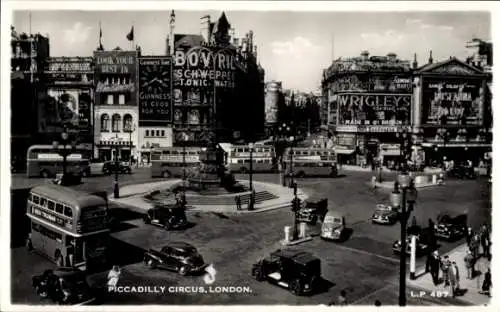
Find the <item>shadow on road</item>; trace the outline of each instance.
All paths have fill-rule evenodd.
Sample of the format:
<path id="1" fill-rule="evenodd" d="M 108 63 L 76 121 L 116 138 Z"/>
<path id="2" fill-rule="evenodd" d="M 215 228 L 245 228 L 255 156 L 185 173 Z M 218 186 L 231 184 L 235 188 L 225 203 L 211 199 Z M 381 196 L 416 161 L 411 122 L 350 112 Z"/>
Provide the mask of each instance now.
<path id="1" fill-rule="evenodd" d="M 110 237 L 110 256 L 109 260 L 112 265 L 116 265 L 123 266 L 132 264 L 137 263 L 143 261 L 145 249 L 129 244 L 121 240 L 117 239 L 113 237 Z"/>
<path id="2" fill-rule="evenodd" d="M 336 284 L 322 277 L 318 280 L 318 282 L 316 290 L 310 295 L 315 295 L 328 292 L 330 288 L 334 287 Z"/>

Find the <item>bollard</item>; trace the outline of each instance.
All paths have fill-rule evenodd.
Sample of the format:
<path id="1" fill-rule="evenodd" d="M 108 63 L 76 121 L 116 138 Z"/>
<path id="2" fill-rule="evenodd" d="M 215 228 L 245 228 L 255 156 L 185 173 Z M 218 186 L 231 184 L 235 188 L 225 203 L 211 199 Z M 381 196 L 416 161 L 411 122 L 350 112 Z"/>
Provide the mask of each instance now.
<path id="1" fill-rule="evenodd" d="M 290 228 L 292 227 L 288 226 L 286 226 L 284 227 L 285 235 L 285 242 L 290 242 Z"/>
<path id="2" fill-rule="evenodd" d="M 299 238 L 305 238 L 306 236 L 306 224 L 305 222 L 301 222 L 300 224 L 299 233 Z"/>
<path id="3" fill-rule="evenodd" d="M 411 246 L 410 265 L 410 278 L 411 280 L 415 280 L 416 278 L 415 272 L 416 268 L 416 255 L 417 237 L 414 235 L 412 235 L 411 238 Z"/>
<path id="4" fill-rule="evenodd" d="M 434 174 L 432 176 L 432 184 L 437 184 L 437 176 L 438 175 Z"/>

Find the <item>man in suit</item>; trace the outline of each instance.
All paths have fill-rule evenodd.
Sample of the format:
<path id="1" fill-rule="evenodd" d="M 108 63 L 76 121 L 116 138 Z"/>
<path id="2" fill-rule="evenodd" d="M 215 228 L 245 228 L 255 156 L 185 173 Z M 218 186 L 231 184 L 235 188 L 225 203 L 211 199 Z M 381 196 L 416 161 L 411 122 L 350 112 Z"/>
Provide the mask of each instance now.
<path id="1" fill-rule="evenodd" d="M 430 271 L 434 285 L 437 286 L 439 283 L 439 272 L 441 260 L 439 256 L 439 255 L 438 251 L 434 251 L 432 254 L 431 258 L 429 260 Z"/>

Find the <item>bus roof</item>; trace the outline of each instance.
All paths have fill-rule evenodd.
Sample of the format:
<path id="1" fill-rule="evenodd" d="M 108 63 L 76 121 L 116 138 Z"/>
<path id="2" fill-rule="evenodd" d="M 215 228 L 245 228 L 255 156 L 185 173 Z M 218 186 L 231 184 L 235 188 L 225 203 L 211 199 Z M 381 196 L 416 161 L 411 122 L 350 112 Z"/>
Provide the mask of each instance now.
<path id="1" fill-rule="evenodd" d="M 28 152 L 29 150 L 38 149 L 47 149 L 54 150 L 55 153 L 55 150 L 53 146 L 54 145 L 33 145 L 28 148 Z M 91 150 L 91 147 L 90 147 L 85 144 L 80 144 L 75 147 L 78 150 Z M 68 145 L 69 147 L 69 144 Z"/>
<path id="2" fill-rule="evenodd" d="M 67 204 L 73 207 L 79 208 L 83 206 L 88 206 L 105 205 L 107 200 L 97 195 L 93 195 L 85 192 L 75 190 L 68 187 L 61 186 L 54 184 L 46 184 L 48 185 L 37 186 L 31 189 L 31 193 L 50 198 Z"/>

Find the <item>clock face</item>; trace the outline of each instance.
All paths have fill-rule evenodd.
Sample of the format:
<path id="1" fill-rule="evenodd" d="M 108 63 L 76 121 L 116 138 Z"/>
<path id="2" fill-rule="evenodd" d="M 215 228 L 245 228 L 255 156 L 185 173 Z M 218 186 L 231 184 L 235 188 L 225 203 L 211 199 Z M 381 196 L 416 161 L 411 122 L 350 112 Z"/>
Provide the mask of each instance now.
<path id="1" fill-rule="evenodd" d="M 139 83 L 141 89 L 147 92 L 156 93 L 163 93 L 165 90 L 170 88 L 170 73 L 168 70 L 164 70 L 160 67 L 152 66 L 147 67 L 143 68 L 140 74 L 140 79 Z"/>

